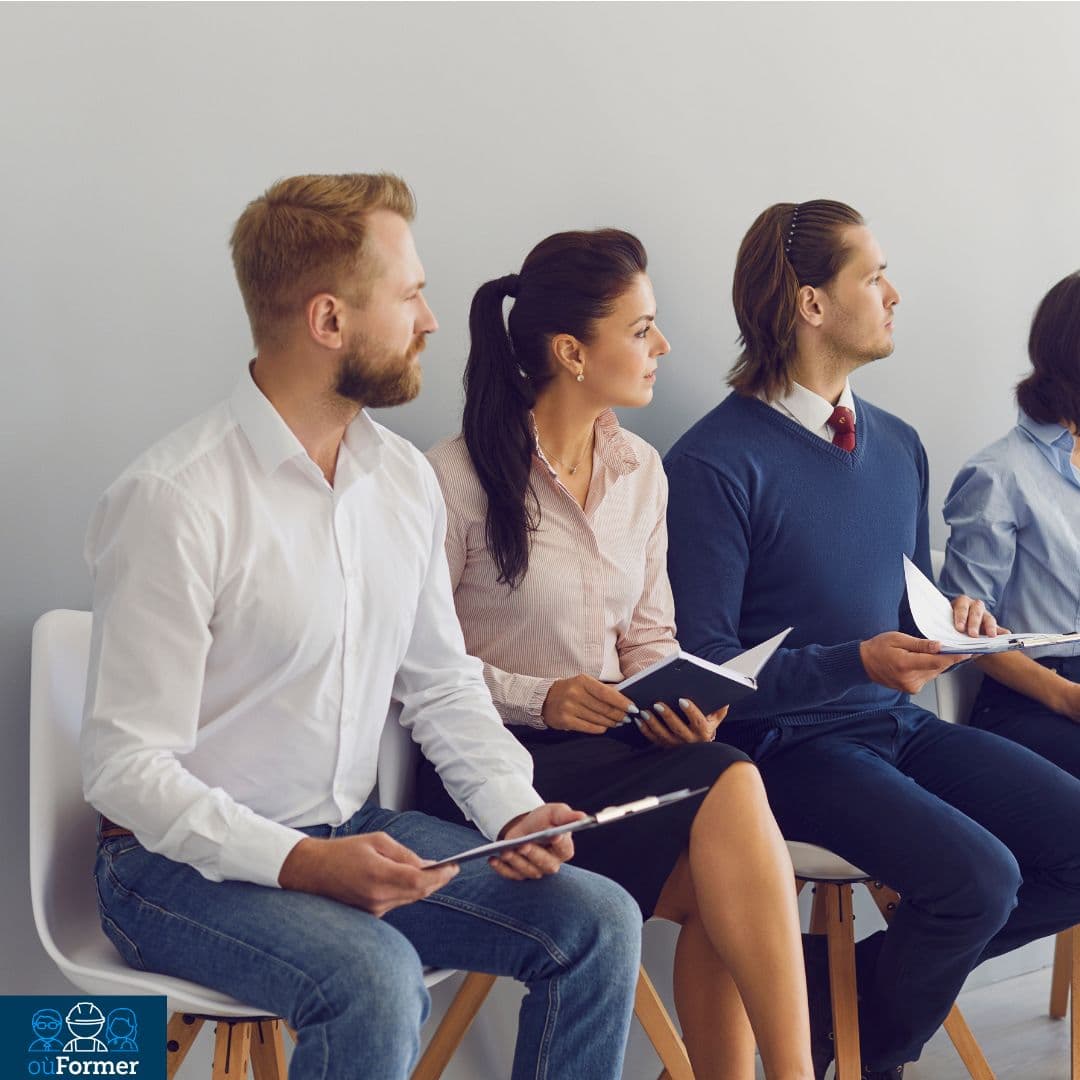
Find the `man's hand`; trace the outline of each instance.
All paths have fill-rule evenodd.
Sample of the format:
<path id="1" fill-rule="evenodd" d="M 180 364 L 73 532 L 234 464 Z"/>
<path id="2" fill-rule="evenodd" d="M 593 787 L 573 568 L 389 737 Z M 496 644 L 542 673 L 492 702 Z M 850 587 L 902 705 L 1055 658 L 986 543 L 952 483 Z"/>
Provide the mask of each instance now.
<path id="1" fill-rule="evenodd" d="M 971 636 L 995 636 L 1009 632 L 1005 629 L 999 628 L 995 618 L 987 611 L 984 602 L 962 595 L 951 600 L 956 630 Z"/>
<path id="2" fill-rule="evenodd" d="M 868 677 L 875 683 L 910 694 L 917 693 L 930 681 L 960 661 L 968 659 L 966 655 L 940 655 L 940 642 L 918 638 L 898 632 L 887 632 L 860 643 L 860 656 Z"/>
<path id="3" fill-rule="evenodd" d="M 591 734 L 601 734 L 623 723 L 627 714 L 636 710 L 632 702 L 613 687 L 585 674 L 557 681 L 549 688 L 542 710 L 542 717 L 547 727 L 558 730 L 579 731 Z"/>
<path id="4" fill-rule="evenodd" d="M 292 849 L 283 864 L 278 879 L 281 887 L 325 896 L 364 910 L 378 917 L 393 909 L 426 897 L 446 885 L 459 872 L 457 865 L 425 870 L 425 861 L 384 832 L 377 832 L 332 839 L 305 838 Z"/>
<path id="5" fill-rule="evenodd" d="M 501 875 L 512 880 L 538 879 L 557 872 L 562 862 L 572 858 L 574 850 L 571 834 L 561 834 L 545 845 L 530 843 L 520 848 L 501 853 L 489 859 L 489 865 Z M 526 814 L 513 818 L 500 831 L 498 839 L 510 839 L 555 826 L 570 823 L 585 817 L 584 812 L 571 809 L 566 803 L 547 803 Z"/>
<path id="6" fill-rule="evenodd" d="M 711 742 L 715 740 L 716 730 L 728 713 L 727 705 L 706 717 L 689 699 L 679 699 L 679 706 L 682 711 L 682 716 L 669 705 L 658 703 L 640 715 L 640 730 L 648 739 L 658 745 L 672 747 L 688 743 Z"/>

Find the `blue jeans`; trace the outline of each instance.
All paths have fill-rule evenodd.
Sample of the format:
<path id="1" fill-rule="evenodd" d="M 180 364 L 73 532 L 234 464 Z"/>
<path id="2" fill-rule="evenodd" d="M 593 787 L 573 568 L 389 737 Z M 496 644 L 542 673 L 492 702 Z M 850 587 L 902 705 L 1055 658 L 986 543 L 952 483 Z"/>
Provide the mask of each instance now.
<path id="1" fill-rule="evenodd" d="M 903 899 L 884 938 L 866 985 L 860 984 L 860 1024 L 864 1063 L 876 1071 L 917 1059 L 925 1042 L 943 1022 L 968 973 L 981 961 L 1080 923 L 1080 782 L 1029 750 L 984 731 L 945 723 L 926 711 L 910 706 L 891 713 L 771 731 L 754 750 L 774 814 L 786 839 L 825 846 L 898 891 Z"/>
<path id="2" fill-rule="evenodd" d="M 539 881 L 514 882 L 501 878 L 481 860 L 465 863 L 452 883 L 426 899 L 395 909 L 381 918 L 327 898 L 236 881 L 210 882 L 189 866 L 146 851 L 133 837 L 119 837 L 101 842 L 95 868 L 103 928 L 129 965 L 198 982 L 286 1019 L 299 1033 L 289 1072 L 294 1080 L 405 1080 L 419 1055 L 419 1031 L 431 1004 L 421 976 L 425 967 L 459 968 L 515 977 L 529 987 L 521 1008 L 513 1080 L 620 1077 L 640 958 L 641 913 L 629 895 L 613 882 L 569 865 Z M 425 858 L 439 858 L 483 842 L 477 832 L 416 813 L 387 811 L 369 804 L 340 827 L 317 826 L 302 831 L 322 838 L 383 830 Z"/>

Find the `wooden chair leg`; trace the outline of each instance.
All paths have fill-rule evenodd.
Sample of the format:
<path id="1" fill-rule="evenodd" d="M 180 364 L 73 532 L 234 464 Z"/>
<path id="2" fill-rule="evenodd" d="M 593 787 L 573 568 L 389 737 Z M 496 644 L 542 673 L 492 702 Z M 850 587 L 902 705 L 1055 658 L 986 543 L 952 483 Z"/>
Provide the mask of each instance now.
<path id="1" fill-rule="evenodd" d="M 474 972 L 468 974 L 434 1034 L 412 1075 L 411 1080 L 437 1080 L 441 1076 L 495 982 L 497 976 Z"/>
<path id="2" fill-rule="evenodd" d="M 1050 994 L 1049 1013 L 1050 1017 L 1056 1019 L 1064 1019 L 1068 1010 L 1071 975 L 1072 930 L 1064 930 L 1056 935 Z"/>
<path id="3" fill-rule="evenodd" d="M 954 1003 L 943 1024 L 945 1030 L 972 1080 L 995 1080 L 995 1075 L 962 1014 L 958 1006 Z"/>
<path id="4" fill-rule="evenodd" d="M 835 1080 L 858 1080 L 861 1076 L 861 1052 L 859 1040 L 852 903 L 852 887 L 848 884 L 818 883 L 816 900 L 823 907 L 827 938 L 836 1069 Z"/>
<path id="5" fill-rule="evenodd" d="M 287 1072 L 282 1035 L 282 1021 L 268 1019 L 251 1023 L 251 1067 L 254 1080 L 286 1080 Z"/>
<path id="6" fill-rule="evenodd" d="M 167 1029 L 167 1080 L 173 1080 L 201 1029 L 205 1021 L 189 1014 L 175 1013 L 171 1016 Z"/>
<path id="7" fill-rule="evenodd" d="M 814 887 L 809 926 L 809 933 L 813 935 L 823 935 L 827 933 L 826 916 L 826 901 L 823 886 L 818 885 Z"/>
<path id="8" fill-rule="evenodd" d="M 247 1080 L 250 1055 L 251 1029 L 253 1025 L 247 1022 L 233 1022 L 222 1020 L 217 1023 L 215 1031 L 215 1043 L 212 1072 L 212 1080 Z"/>
<path id="9" fill-rule="evenodd" d="M 664 1068 L 661 1080 L 695 1080 L 685 1045 L 645 970 L 642 966 L 639 971 L 634 1010 L 637 1018 L 657 1053 Z"/>
<path id="10" fill-rule="evenodd" d="M 1080 1010 L 1077 1006 L 1077 1002 L 1080 997 L 1080 931 L 1075 927 L 1068 932 L 1071 942 L 1070 972 L 1071 992 L 1070 1025 L 1070 1075 L 1073 1080 L 1080 1080 Z"/>
<path id="11" fill-rule="evenodd" d="M 964 1066 L 973 1080 L 995 1080 L 995 1075 L 958 1006 L 954 1003 L 943 1025 Z M 866 886 L 886 922 L 891 923 L 900 902 L 899 893 L 880 882 L 867 882 Z"/>

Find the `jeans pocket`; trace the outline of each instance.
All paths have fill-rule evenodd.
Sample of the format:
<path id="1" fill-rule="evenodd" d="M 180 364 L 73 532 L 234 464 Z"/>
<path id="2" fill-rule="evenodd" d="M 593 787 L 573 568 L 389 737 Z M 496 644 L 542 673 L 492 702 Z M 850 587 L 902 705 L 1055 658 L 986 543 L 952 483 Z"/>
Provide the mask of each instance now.
<path id="1" fill-rule="evenodd" d="M 141 843 L 131 835 L 126 837 L 116 837 L 101 841 L 100 846 L 102 852 L 107 859 L 114 862 L 119 859 L 134 852 L 142 850 Z"/>
<path id="2" fill-rule="evenodd" d="M 126 902 L 129 906 L 131 901 L 113 868 L 116 853 L 109 846 L 119 844 L 126 845 L 131 838 L 119 838 L 100 845 L 94 873 L 99 920 L 105 934 L 127 965 L 137 970 L 145 970 L 145 965 L 138 946 L 121 928 L 114 916 L 121 918 Z M 124 845 L 121 855 L 133 849 Z M 142 850 L 139 844 L 134 841 L 133 848 Z"/>
<path id="3" fill-rule="evenodd" d="M 129 967 L 140 971 L 147 970 L 138 947 L 102 909 L 100 913 L 101 924 L 104 932 Z"/>

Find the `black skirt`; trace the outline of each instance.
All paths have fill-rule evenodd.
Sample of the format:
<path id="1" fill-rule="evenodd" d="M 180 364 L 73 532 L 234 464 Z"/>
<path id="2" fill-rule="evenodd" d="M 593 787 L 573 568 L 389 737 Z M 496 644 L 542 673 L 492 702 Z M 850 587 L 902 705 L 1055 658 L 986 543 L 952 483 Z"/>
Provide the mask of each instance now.
<path id="1" fill-rule="evenodd" d="M 732 763 L 750 760 L 743 752 L 723 743 L 687 744 L 672 748 L 656 747 L 631 724 L 601 735 L 523 728 L 512 731 L 529 751 L 534 761 L 534 787 L 546 801 L 564 803 L 591 813 L 604 807 L 684 788 L 710 787 Z M 691 824 L 705 795 L 699 796 L 640 816 L 576 834 L 573 864 L 614 879 L 635 898 L 645 919 L 652 915 L 661 891 L 682 852 L 688 847 Z M 418 773 L 417 808 L 446 820 L 464 824 L 464 817 L 447 794 L 432 764 L 422 757 Z"/>

